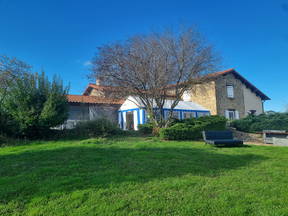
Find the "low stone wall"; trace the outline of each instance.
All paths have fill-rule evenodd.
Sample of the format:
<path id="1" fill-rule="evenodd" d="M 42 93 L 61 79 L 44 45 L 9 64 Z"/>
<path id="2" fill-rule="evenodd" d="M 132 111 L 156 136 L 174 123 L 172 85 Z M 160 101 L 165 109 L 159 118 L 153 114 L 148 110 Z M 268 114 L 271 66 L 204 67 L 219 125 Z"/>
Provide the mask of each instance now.
<path id="1" fill-rule="evenodd" d="M 273 145 L 278 146 L 287 146 L 288 148 L 288 139 L 286 138 L 279 138 L 273 137 Z"/>
<path id="2" fill-rule="evenodd" d="M 237 129 L 231 128 L 229 129 L 234 132 L 233 133 L 233 134 L 236 139 L 239 139 L 245 141 L 243 142 L 259 143 L 263 143 L 263 138 L 262 133 L 248 133 L 235 130 Z"/>

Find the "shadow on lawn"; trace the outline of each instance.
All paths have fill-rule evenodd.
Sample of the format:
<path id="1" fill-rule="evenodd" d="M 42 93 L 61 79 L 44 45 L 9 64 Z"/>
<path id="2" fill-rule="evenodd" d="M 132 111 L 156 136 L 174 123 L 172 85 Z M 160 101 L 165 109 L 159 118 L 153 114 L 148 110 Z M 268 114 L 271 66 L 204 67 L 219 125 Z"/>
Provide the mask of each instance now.
<path id="1" fill-rule="evenodd" d="M 266 158 L 262 156 L 251 154 L 235 155 L 212 152 L 208 149 L 186 148 L 144 148 L 140 149 L 118 148 L 107 147 L 105 148 L 85 147 L 71 147 L 31 152 L 27 152 L 19 154 L 0 156 L 0 181 L 1 185 L 0 190 L 0 203 L 6 203 L 12 200 L 20 199 L 27 200 L 36 196 L 49 196 L 49 194 L 56 192 L 69 192 L 77 190 L 92 188 L 103 188 L 107 187 L 111 184 L 117 184 L 125 182 L 129 182 L 144 183 L 151 180 L 182 176 L 187 174 L 214 177 L 221 175 L 225 171 L 245 166 L 252 163 L 257 163 Z"/>

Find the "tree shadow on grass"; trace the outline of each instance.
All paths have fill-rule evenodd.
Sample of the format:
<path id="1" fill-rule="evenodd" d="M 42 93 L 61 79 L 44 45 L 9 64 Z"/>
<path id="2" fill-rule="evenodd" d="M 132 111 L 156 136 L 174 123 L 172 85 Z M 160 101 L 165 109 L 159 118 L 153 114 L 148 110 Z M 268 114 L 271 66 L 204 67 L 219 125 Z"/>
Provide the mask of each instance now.
<path id="1" fill-rule="evenodd" d="M 71 192 L 77 190 L 92 188 L 105 188 L 112 184 L 118 184 L 126 182 L 144 183 L 152 180 L 163 179 L 170 177 L 179 177 L 187 174 L 200 176 L 213 177 L 219 176 L 229 170 L 236 169 L 254 163 L 258 163 L 266 158 L 262 156 L 251 154 L 233 155 L 213 152 L 208 149 L 186 148 L 140 148 L 136 149 L 108 147 L 97 147 L 91 145 L 91 147 L 69 147 L 50 150 L 45 150 L 0 156 L 0 203 L 5 204 L 12 200 L 28 200 L 38 195 L 45 196 L 55 192 Z"/>

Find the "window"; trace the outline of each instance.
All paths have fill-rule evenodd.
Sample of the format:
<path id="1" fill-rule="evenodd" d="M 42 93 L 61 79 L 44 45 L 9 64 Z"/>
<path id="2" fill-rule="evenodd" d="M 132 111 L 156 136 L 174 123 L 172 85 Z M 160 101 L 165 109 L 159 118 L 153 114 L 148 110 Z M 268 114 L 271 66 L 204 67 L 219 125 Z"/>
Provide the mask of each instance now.
<path id="1" fill-rule="evenodd" d="M 250 115 L 254 115 L 252 116 L 256 115 L 256 112 L 258 111 L 254 110 L 249 110 L 248 114 Z"/>
<path id="2" fill-rule="evenodd" d="M 239 118 L 239 112 L 238 111 L 233 109 L 228 109 L 230 110 L 226 110 L 225 113 L 225 117 L 230 120 L 240 119 Z"/>
<path id="3" fill-rule="evenodd" d="M 179 119 L 179 112 L 177 111 L 173 111 L 172 116 L 173 118 L 178 119 Z"/>
<path id="4" fill-rule="evenodd" d="M 207 112 L 198 112 L 197 115 L 199 117 L 211 115 Z"/>
<path id="5" fill-rule="evenodd" d="M 185 119 L 187 119 L 190 118 L 188 119 L 196 117 L 196 113 L 194 112 L 183 112 L 183 118 Z"/>
<path id="6" fill-rule="evenodd" d="M 226 86 L 227 90 L 227 97 L 230 98 L 234 98 L 234 89 L 233 85 L 228 85 Z"/>

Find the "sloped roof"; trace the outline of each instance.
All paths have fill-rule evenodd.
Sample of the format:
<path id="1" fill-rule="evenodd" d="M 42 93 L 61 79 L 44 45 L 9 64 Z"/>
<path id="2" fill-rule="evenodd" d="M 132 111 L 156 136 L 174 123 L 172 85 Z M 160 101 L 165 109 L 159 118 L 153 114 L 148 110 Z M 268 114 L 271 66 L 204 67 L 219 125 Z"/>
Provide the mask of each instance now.
<path id="1" fill-rule="evenodd" d="M 255 86 L 241 75 L 234 69 L 232 68 L 227 70 L 226 70 L 208 74 L 200 78 L 199 78 L 198 82 L 204 82 L 211 79 L 211 80 L 216 79 L 221 76 L 224 76 L 228 74 L 232 74 L 237 78 L 243 83 L 245 84 L 247 88 L 248 88 L 257 95 L 263 100 L 271 100 L 268 96 L 261 91 Z M 121 91 L 121 87 L 108 86 L 98 85 L 90 83 L 83 93 L 83 95 L 89 95 L 89 94 L 92 89 L 96 89 L 101 90 L 113 92 Z M 167 86 L 167 88 L 171 88 L 175 87 L 175 84 L 170 84 L 172 85 Z M 173 97 L 175 95 L 168 95 L 169 97 Z"/>
<path id="2" fill-rule="evenodd" d="M 119 104 L 119 105 L 123 104 L 125 100 L 121 99 L 117 99 L 107 98 L 93 96 L 77 95 L 67 95 L 68 102 L 71 103 L 79 103 L 96 104 Z"/>
<path id="3" fill-rule="evenodd" d="M 237 72 L 235 69 L 231 68 L 231 69 L 226 70 L 213 73 L 208 74 L 198 79 L 198 81 L 196 79 L 196 82 L 202 83 L 203 82 L 216 79 L 221 76 L 224 76 L 228 74 L 232 74 L 237 78 L 243 83 L 245 84 L 247 88 L 248 88 L 257 95 L 263 100 L 270 100 L 270 98 L 266 95 L 250 82 Z M 169 85 L 168 88 L 172 88 L 176 86 L 175 84 L 171 84 L 173 85 Z M 181 83 L 180 84 L 181 86 Z"/>
<path id="4" fill-rule="evenodd" d="M 137 108 L 142 108 L 146 107 L 144 105 L 138 97 L 129 96 L 127 99 L 120 108 L 120 110 L 125 110 Z M 179 101 L 179 102 L 175 108 L 173 109 L 188 110 L 206 111 L 208 112 L 209 110 L 198 104 L 194 102 L 188 101 Z M 171 106 L 174 101 L 172 100 L 166 100 L 164 104 L 163 108 L 167 109 L 171 109 Z M 154 103 L 154 108 L 157 108 L 155 101 Z"/>
<path id="5" fill-rule="evenodd" d="M 90 91 L 93 89 L 95 89 L 105 91 L 116 92 L 122 89 L 120 88 L 122 87 L 106 86 L 102 85 L 98 85 L 91 83 L 90 83 L 85 90 L 83 94 L 84 95 L 89 95 Z"/>
<path id="6" fill-rule="evenodd" d="M 232 74 L 246 85 L 247 89 L 248 88 L 257 95 L 263 100 L 272 100 L 266 95 L 250 82 L 246 79 L 239 73 L 234 69 L 232 68 L 227 70 L 214 73 L 206 75 L 204 78 L 216 78 L 224 75 L 231 74 Z"/>

